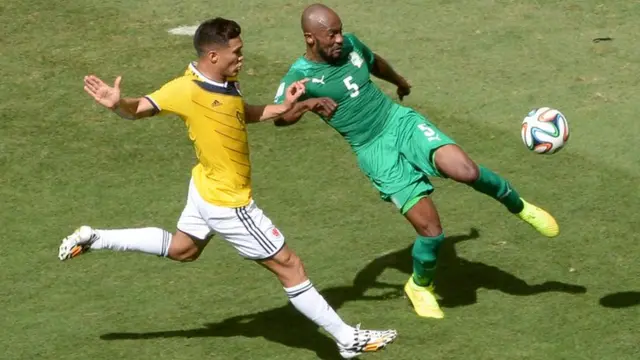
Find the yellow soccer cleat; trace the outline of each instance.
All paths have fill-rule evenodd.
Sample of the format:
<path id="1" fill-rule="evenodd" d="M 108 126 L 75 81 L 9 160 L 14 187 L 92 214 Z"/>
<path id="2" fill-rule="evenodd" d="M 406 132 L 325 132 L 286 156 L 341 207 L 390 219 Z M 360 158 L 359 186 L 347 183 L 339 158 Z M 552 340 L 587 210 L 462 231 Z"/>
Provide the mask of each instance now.
<path id="1" fill-rule="evenodd" d="M 521 199 L 524 204 L 524 209 L 517 215 L 523 220 L 528 223 L 544 236 L 551 237 L 556 237 L 559 233 L 559 227 L 553 216 L 544 210 Z"/>
<path id="2" fill-rule="evenodd" d="M 434 290 L 433 286 L 424 287 L 416 284 L 415 283 L 412 275 L 405 285 L 404 289 L 405 293 L 411 302 L 416 312 L 419 316 L 440 319 L 444 318 L 444 314 L 440 307 L 434 294 Z"/>

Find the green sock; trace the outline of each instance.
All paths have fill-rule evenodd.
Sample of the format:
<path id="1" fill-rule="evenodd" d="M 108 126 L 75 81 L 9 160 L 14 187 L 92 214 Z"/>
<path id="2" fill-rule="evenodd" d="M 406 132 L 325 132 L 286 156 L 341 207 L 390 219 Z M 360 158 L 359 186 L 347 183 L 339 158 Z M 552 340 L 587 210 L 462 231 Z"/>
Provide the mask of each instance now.
<path id="1" fill-rule="evenodd" d="M 505 205 L 510 212 L 516 214 L 521 212 L 524 208 L 524 204 L 516 190 L 502 177 L 489 169 L 478 165 L 479 171 L 479 177 L 475 182 L 471 184 L 472 188 L 493 198 Z"/>
<path id="2" fill-rule="evenodd" d="M 412 248 L 413 268 L 413 279 L 416 284 L 420 286 L 429 286 L 433 281 L 436 269 L 436 262 L 439 248 L 444 239 L 444 235 L 443 233 L 435 237 L 430 237 L 418 236 Z"/>

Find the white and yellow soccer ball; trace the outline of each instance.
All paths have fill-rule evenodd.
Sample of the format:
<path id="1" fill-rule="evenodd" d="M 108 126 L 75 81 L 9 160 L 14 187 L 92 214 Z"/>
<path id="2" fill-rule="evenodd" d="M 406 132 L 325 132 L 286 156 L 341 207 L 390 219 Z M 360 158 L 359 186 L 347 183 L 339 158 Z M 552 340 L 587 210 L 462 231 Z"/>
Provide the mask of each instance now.
<path id="1" fill-rule="evenodd" d="M 554 154 L 563 148 L 569 139 L 570 133 L 568 123 L 566 118 L 559 110 L 547 107 L 542 107 L 529 112 L 522 122 L 521 133 L 522 141 L 528 149 L 539 154 Z"/>

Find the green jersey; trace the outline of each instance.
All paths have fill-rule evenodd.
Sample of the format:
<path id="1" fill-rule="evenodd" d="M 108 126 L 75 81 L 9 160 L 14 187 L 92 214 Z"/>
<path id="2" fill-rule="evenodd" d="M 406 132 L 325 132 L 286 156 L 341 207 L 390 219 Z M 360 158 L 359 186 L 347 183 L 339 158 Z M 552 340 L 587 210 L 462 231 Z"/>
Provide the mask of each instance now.
<path id="1" fill-rule="evenodd" d="M 374 63 L 374 56 L 371 50 L 365 45 L 353 34 L 345 34 L 342 52 L 342 59 L 333 64 L 313 62 L 303 57 L 298 58 L 280 83 L 275 99 L 275 103 L 281 103 L 284 99 L 285 90 L 291 83 L 306 78 L 310 79 L 306 86 L 306 92 L 300 100 L 311 98 L 328 97 L 334 100 L 338 105 L 337 109 L 332 118 L 324 120 L 347 140 L 352 147 L 356 149 L 370 142 L 382 134 L 389 122 L 389 115 L 394 105 L 392 99 L 382 92 L 378 86 L 372 82 L 370 74 Z"/>
<path id="2" fill-rule="evenodd" d="M 434 162 L 435 151 L 440 147 L 456 143 L 440 130 L 425 117 L 411 109 L 396 103 L 371 81 L 371 73 L 375 60 L 373 53 L 352 34 L 345 34 L 341 60 L 331 64 L 314 62 L 302 57 L 296 60 L 280 84 L 275 99 L 276 104 L 284 100 L 285 89 L 293 82 L 307 78 L 306 91 L 301 99 L 325 97 L 333 99 L 338 105 L 332 119 L 323 119 L 346 139 L 356 154 L 359 167 L 379 191 L 383 200 L 392 202 L 405 213 L 422 196 L 430 194 L 434 189 L 427 177 L 434 176 L 441 176 Z"/>

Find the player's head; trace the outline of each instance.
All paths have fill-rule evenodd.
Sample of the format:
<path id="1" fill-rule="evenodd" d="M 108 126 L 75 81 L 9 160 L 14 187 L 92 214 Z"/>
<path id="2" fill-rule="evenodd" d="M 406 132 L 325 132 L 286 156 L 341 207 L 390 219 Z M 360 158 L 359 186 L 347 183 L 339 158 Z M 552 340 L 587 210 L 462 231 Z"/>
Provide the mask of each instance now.
<path id="1" fill-rule="evenodd" d="M 342 27 L 342 23 L 339 16 L 333 10 L 326 6 L 321 4 L 314 4 L 307 7 L 303 12 L 301 20 L 301 24 L 308 50 L 316 57 L 330 63 L 335 61 L 341 58 L 343 42 Z"/>
<path id="2" fill-rule="evenodd" d="M 239 72 L 241 68 L 243 59 L 242 51 L 243 43 L 241 39 L 241 28 L 239 24 L 232 20 L 217 17 L 206 21 L 201 24 L 195 32 L 193 40 L 196 51 L 201 60 L 208 60 L 204 63 L 209 63 L 213 70 L 227 77 L 236 76 Z"/>

